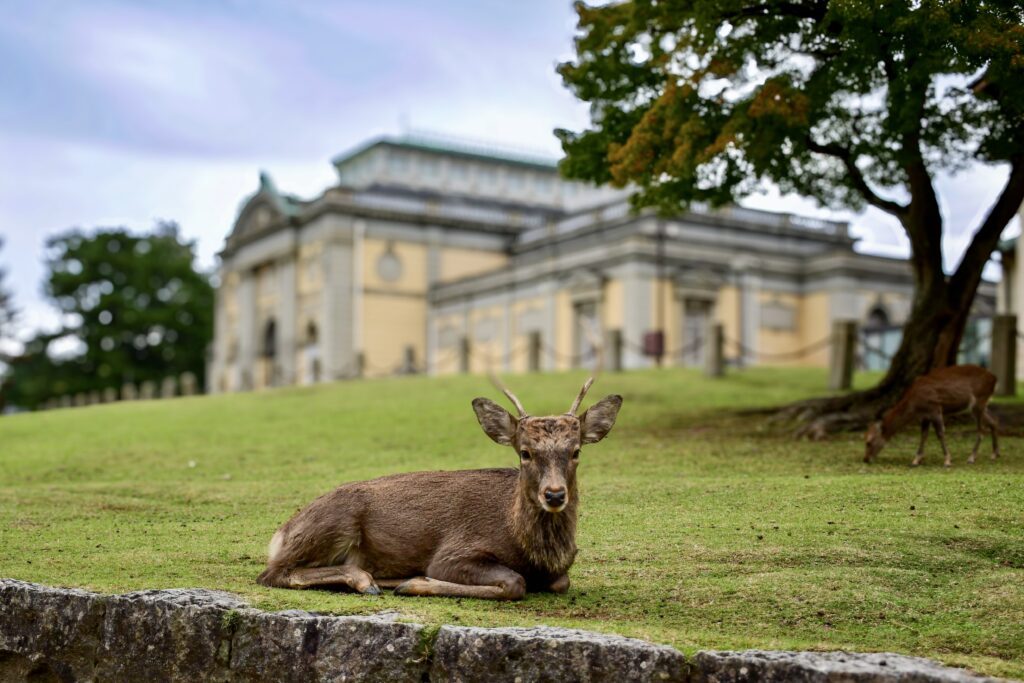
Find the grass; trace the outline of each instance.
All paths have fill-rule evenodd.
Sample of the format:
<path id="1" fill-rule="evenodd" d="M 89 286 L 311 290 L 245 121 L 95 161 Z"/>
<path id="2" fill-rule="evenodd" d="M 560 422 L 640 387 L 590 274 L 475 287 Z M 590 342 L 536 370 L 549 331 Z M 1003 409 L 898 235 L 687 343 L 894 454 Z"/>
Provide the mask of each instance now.
<path id="1" fill-rule="evenodd" d="M 859 435 L 842 435 L 822 443 L 798 442 L 763 428 L 763 419 L 722 410 L 778 403 L 820 393 L 825 374 L 811 370 L 753 369 L 715 381 L 681 369 L 604 375 L 592 391 L 592 400 L 612 391 L 626 396 L 618 424 L 606 442 L 584 448 L 580 471 L 583 493 L 578 555 L 568 596 L 532 595 L 517 604 L 263 589 L 255 584 L 272 531 L 299 507 L 339 483 L 401 471 L 514 465 L 515 454 L 490 442 L 478 428 L 469 404 L 471 397 L 496 394 L 481 377 L 419 378 L 347 383 L 249 394 L 124 404 L 0 417 L 0 576 L 112 593 L 147 588 L 198 586 L 235 591 L 260 608 L 361 614 L 394 608 L 413 621 L 489 626 L 550 624 L 611 632 L 671 644 L 689 653 L 700 648 L 844 649 L 912 653 L 996 675 L 1024 677 L 1024 452 L 1020 438 L 1004 437 L 1002 460 L 964 464 L 974 436 L 965 424 L 950 428 L 955 467 L 944 471 L 935 441 L 922 468 L 909 469 L 917 429 L 909 430 L 884 450 L 878 463 L 864 466 Z M 575 374 L 507 378 L 533 414 L 566 410 L 583 377 Z"/>

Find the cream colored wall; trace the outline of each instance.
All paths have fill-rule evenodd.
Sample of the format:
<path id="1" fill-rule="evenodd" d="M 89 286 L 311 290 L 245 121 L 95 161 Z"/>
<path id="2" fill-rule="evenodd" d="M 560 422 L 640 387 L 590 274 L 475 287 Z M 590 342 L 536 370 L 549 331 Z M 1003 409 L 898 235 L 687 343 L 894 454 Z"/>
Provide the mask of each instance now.
<path id="1" fill-rule="evenodd" d="M 470 359 L 470 373 L 485 373 L 502 371 L 504 367 L 504 341 L 506 333 L 504 326 L 504 306 L 490 306 L 476 309 L 470 312 L 469 319 Z M 493 335 L 487 341 L 480 339 L 477 335 L 479 325 L 488 322 L 493 325 Z"/>
<path id="2" fill-rule="evenodd" d="M 794 310 L 794 328 L 790 330 L 771 329 L 763 326 L 759 327 L 758 334 L 758 351 L 766 355 L 759 360 L 760 363 L 770 365 L 793 365 L 797 366 L 812 364 L 810 357 L 789 359 L 785 358 L 779 359 L 770 357 L 776 354 L 788 354 L 799 350 L 806 344 L 801 333 L 800 309 L 802 298 L 796 295 L 767 291 L 761 291 L 758 301 L 763 305 L 777 302 Z"/>
<path id="3" fill-rule="evenodd" d="M 510 359 L 510 368 L 512 372 L 527 372 L 529 368 L 529 333 L 533 330 L 520 326 L 520 319 L 523 314 L 530 311 L 539 312 L 539 315 L 544 315 L 545 309 L 544 299 L 540 297 L 531 297 L 531 298 L 519 300 L 512 304 L 512 319 L 511 324 L 513 337 L 511 343 L 513 353 Z M 544 368 L 544 358 L 548 355 L 547 348 L 552 346 L 553 340 L 543 338 L 542 331 L 541 348 L 541 367 Z"/>
<path id="4" fill-rule="evenodd" d="M 435 351 L 432 368 L 434 374 L 451 374 L 459 372 L 461 353 L 458 340 L 461 335 L 464 317 L 460 312 L 455 314 L 439 315 L 435 317 L 434 323 L 438 332 L 438 347 Z M 459 331 L 450 346 L 441 346 L 440 332 L 447 328 Z"/>
<path id="5" fill-rule="evenodd" d="M 681 303 L 675 295 L 675 288 L 671 280 L 652 281 L 651 304 L 651 329 L 659 328 L 659 320 L 664 332 L 664 356 L 662 361 L 664 365 L 679 365 L 681 360 L 677 352 L 686 342 L 682 337 Z"/>
<path id="6" fill-rule="evenodd" d="M 380 376 L 392 374 L 402 366 L 406 347 L 413 346 L 417 366 L 423 367 L 425 361 L 426 335 L 427 247 L 423 244 L 367 238 L 362 241 L 362 299 L 361 342 L 358 350 L 363 352 L 365 376 Z M 381 278 L 378 272 L 378 261 L 389 249 L 401 263 L 401 273 L 395 281 L 389 281 Z"/>
<path id="7" fill-rule="evenodd" d="M 615 330 L 622 330 L 624 325 L 624 290 L 622 281 L 617 279 L 611 279 L 606 283 L 604 293 L 604 305 L 602 313 L 603 324 L 606 331 Z"/>
<path id="8" fill-rule="evenodd" d="M 417 366 L 422 368 L 425 361 L 426 306 L 422 299 L 364 292 L 363 308 L 364 312 L 362 327 L 364 340 L 363 351 L 365 363 L 365 375 L 369 377 L 390 375 L 400 368 L 404 360 L 405 347 L 413 346 Z"/>
<path id="9" fill-rule="evenodd" d="M 823 292 L 813 292 L 802 297 L 799 313 L 800 346 L 804 347 L 822 340 L 831 334 L 829 295 Z M 829 361 L 829 348 L 826 346 L 804 357 L 801 364 L 815 366 L 827 366 Z"/>
<path id="10" fill-rule="evenodd" d="M 719 290 L 715 306 L 715 321 L 722 325 L 724 335 L 727 340 L 736 340 L 740 338 L 740 299 L 738 287 L 728 285 L 723 287 Z M 738 352 L 735 346 L 726 343 L 725 352 L 727 358 L 736 356 Z"/>
<path id="11" fill-rule="evenodd" d="M 321 241 L 303 245 L 298 250 L 297 273 L 297 290 L 299 294 L 318 293 L 324 285 L 323 260 L 323 245 Z"/>
<path id="12" fill-rule="evenodd" d="M 440 251 L 440 269 L 439 280 L 443 282 L 470 276 L 497 269 L 507 262 L 507 256 L 499 252 L 483 250 L 448 247 L 443 247 Z"/>
<path id="13" fill-rule="evenodd" d="M 363 240 L 362 253 L 362 261 L 363 287 L 368 289 L 425 295 L 427 288 L 427 247 L 421 244 L 397 241 L 389 241 L 369 238 Z M 382 280 L 377 271 L 378 260 L 388 249 L 390 244 L 391 252 L 401 261 L 401 276 L 395 281 Z"/>

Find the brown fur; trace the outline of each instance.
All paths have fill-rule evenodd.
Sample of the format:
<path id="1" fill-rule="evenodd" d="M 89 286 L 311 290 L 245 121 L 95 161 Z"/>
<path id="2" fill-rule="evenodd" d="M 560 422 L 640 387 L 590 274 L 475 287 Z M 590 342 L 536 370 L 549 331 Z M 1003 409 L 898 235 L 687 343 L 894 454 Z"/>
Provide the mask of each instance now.
<path id="1" fill-rule="evenodd" d="M 376 582 L 391 586 L 404 580 L 395 592 L 419 595 L 445 595 L 503 599 L 520 599 L 527 589 L 563 592 L 568 588 L 567 572 L 576 556 L 575 534 L 579 501 L 576 474 L 580 446 L 602 439 L 612 429 L 622 398 L 610 395 L 579 417 L 570 414 L 548 417 L 512 416 L 491 401 L 476 398 L 473 405 L 484 431 L 496 442 L 512 446 L 521 456 L 521 468 L 406 473 L 343 485 L 313 501 L 284 524 L 271 541 L 271 556 L 258 582 L 267 586 L 287 588 L 338 586 L 369 593 L 379 592 Z M 564 506 L 557 510 L 546 504 L 545 492 L 565 491 Z"/>
<path id="2" fill-rule="evenodd" d="M 923 451 L 929 426 L 934 426 L 945 455 L 945 466 L 951 466 L 951 457 L 945 441 L 944 416 L 970 410 L 976 419 L 978 434 L 969 462 L 974 463 L 985 425 L 990 429 L 993 443 L 993 459 L 999 456 L 996 423 L 987 408 L 995 388 L 996 378 L 990 371 L 975 365 L 959 365 L 940 368 L 918 378 L 896 404 L 883 415 L 882 420 L 871 425 L 865 437 L 866 447 L 864 462 L 870 462 L 896 433 L 908 424 L 919 423 L 922 431 L 918 451 L 912 465 L 919 465 L 923 458 Z"/>

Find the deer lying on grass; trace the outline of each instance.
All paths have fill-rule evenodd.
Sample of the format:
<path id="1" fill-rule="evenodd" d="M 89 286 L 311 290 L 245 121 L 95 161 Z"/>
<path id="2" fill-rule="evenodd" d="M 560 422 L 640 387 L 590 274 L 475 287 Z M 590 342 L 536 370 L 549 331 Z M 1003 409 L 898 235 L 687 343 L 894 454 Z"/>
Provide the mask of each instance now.
<path id="1" fill-rule="evenodd" d="M 985 425 L 991 432 L 993 448 L 992 460 L 1000 456 L 996 431 L 997 424 L 987 408 L 995 387 L 996 377 L 989 371 L 974 365 L 960 365 L 936 369 L 925 375 L 917 378 L 898 403 L 886 412 L 881 419 L 870 426 L 865 436 L 866 446 L 864 461 L 871 462 L 894 435 L 907 424 L 918 422 L 922 428 L 919 446 L 911 465 L 918 466 L 922 462 L 929 426 L 933 425 L 945 455 L 945 467 L 951 467 L 951 456 L 945 440 L 944 416 L 968 410 L 972 411 L 977 424 L 977 438 L 967 463 L 974 463 L 982 439 Z"/>
<path id="2" fill-rule="evenodd" d="M 300 510 L 276 532 L 270 543 L 267 569 L 257 578 L 261 585 L 285 588 L 343 587 L 365 594 L 380 594 L 380 587 L 393 588 L 398 595 L 468 597 L 503 600 L 520 600 L 528 589 L 564 593 L 569 588 L 568 570 L 574 561 L 578 497 L 576 474 L 581 445 L 598 442 L 610 432 L 622 403 L 621 395 L 607 396 L 577 417 L 578 408 L 594 378 L 587 380 L 568 413 L 556 416 L 529 416 L 509 389 L 503 390 L 518 410 L 518 418 L 487 398 L 477 398 L 471 403 L 484 432 L 497 443 L 512 446 L 520 459 L 520 468 L 407 473 L 343 485 Z"/>

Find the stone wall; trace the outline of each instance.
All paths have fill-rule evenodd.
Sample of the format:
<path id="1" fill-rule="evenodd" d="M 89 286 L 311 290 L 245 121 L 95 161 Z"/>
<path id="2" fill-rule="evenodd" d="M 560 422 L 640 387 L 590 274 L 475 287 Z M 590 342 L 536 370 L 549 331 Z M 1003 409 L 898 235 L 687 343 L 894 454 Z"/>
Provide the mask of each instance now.
<path id="1" fill-rule="evenodd" d="M 268 613 L 253 609 L 232 594 L 199 589 L 158 590 L 106 596 L 73 589 L 60 589 L 0 578 L 0 681 L 34 682 L 165 681 L 379 681 L 396 682 L 450 681 L 571 682 L 685 681 L 726 683 L 745 681 L 818 681 L 943 683 L 992 681 L 926 660 L 889 654 L 746 652 L 699 652 L 691 661 L 672 648 L 623 637 L 556 628 L 508 628 L 430 627 L 401 621 L 395 612 L 368 616 L 327 616 L 298 611 Z"/>

